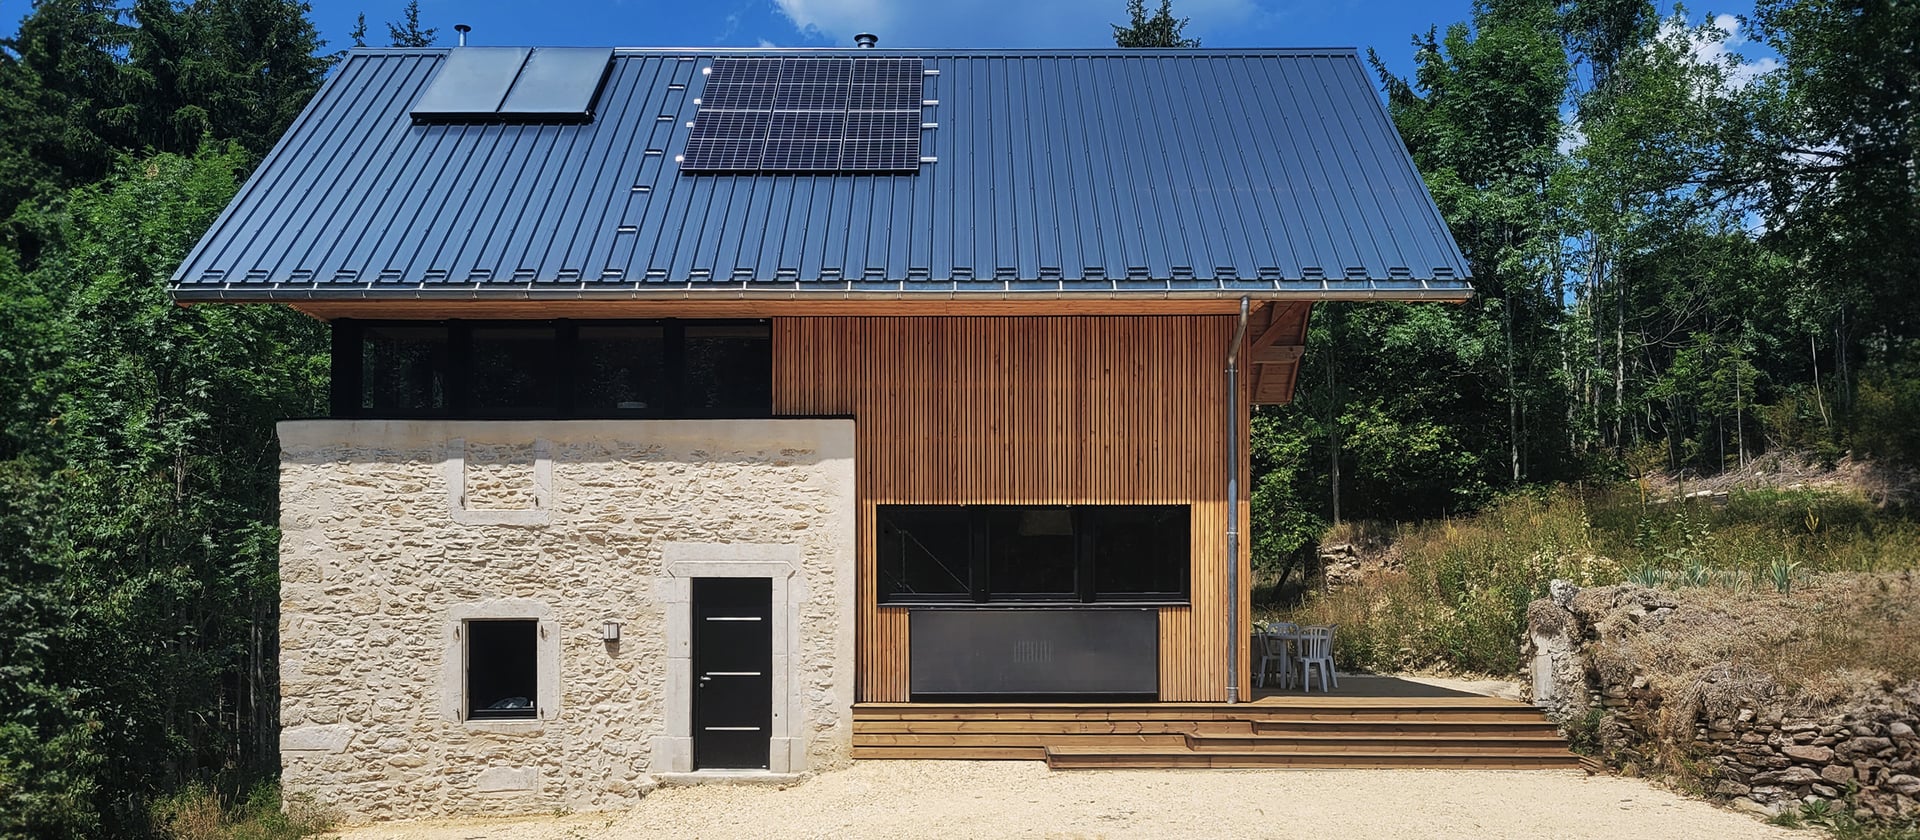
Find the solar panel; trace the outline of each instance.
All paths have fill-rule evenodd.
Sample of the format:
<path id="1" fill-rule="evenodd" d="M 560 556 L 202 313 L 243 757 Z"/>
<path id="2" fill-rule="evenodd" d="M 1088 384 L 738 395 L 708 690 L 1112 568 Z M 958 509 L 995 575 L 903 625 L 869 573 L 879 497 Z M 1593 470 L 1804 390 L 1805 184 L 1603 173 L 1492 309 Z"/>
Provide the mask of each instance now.
<path id="1" fill-rule="evenodd" d="M 680 167 L 685 172 L 911 172 L 919 170 L 924 62 L 915 58 L 724 58 L 712 62 Z"/>
<path id="2" fill-rule="evenodd" d="M 592 107 L 611 68 L 612 50 L 607 48 L 458 47 L 450 51 L 429 86 L 411 110 L 411 116 L 417 123 L 446 122 L 583 122 L 592 119 Z"/>
<path id="3" fill-rule="evenodd" d="M 592 105 L 611 67 L 612 50 L 608 48 L 536 48 L 528 59 L 499 109 L 500 114 L 550 118 L 558 120 L 585 120 L 591 118 Z"/>
<path id="4" fill-rule="evenodd" d="M 497 111 L 532 50 L 521 47 L 466 47 L 451 51 L 428 87 L 410 112 L 413 117 L 449 120 L 492 117 Z"/>

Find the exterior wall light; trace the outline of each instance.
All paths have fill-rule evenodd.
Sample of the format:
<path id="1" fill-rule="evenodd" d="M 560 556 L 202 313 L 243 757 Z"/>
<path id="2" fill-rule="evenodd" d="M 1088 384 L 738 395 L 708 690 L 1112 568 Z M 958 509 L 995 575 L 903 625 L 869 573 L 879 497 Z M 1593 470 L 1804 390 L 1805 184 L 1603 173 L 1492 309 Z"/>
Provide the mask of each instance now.
<path id="1" fill-rule="evenodd" d="M 602 634 L 603 641 L 609 643 L 616 643 L 620 641 L 621 635 L 622 622 L 615 620 L 609 620 L 603 623 Z"/>

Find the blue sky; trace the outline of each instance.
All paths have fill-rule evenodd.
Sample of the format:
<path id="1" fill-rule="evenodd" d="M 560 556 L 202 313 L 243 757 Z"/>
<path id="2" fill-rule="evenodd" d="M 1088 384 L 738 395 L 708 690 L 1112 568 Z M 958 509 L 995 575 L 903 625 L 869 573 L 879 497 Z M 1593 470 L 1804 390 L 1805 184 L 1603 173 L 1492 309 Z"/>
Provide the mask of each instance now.
<path id="1" fill-rule="evenodd" d="M 454 23 L 473 25 L 472 44 L 652 46 L 847 46 L 856 32 L 878 33 L 881 47 L 969 48 L 974 47 L 1111 47 L 1111 24 L 1123 21 L 1126 0 L 547 0 L 540 2 L 489 0 L 421 0 L 423 24 L 441 29 L 442 44 L 452 44 Z M 1210 47 L 1343 46 L 1377 49 L 1396 72 L 1411 71 L 1411 35 L 1470 17 L 1472 3 L 1462 0 L 1174 0 L 1175 14 L 1189 19 L 1188 33 Z M 367 13 L 370 45 L 385 44 L 384 21 L 397 19 L 405 0 L 311 0 L 315 20 L 325 38 L 343 47 L 358 12 Z M 1750 0 L 1701 10 L 1739 14 L 1750 10 Z"/>
<path id="2" fill-rule="evenodd" d="M 877 32 L 882 47 L 966 48 L 975 47 L 1111 47 L 1110 24 L 1123 20 L 1126 0 L 539 0 L 421 0 L 423 24 L 439 29 L 442 45 L 454 43 L 453 24 L 473 25 L 473 43 L 500 45 L 717 46 L 848 46 L 855 32 Z M 1210 47 L 1343 46 L 1376 49 L 1397 74 L 1411 72 L 1411 35 L 1470 17 L 1472 0 L 1175 0 L 1175 13 L 1190 20 L 1187 32 Z M 357 13 L 366 13 L 370 45 L 386 44 L 384 22 L 397 19 L 406 0 L 309 0 L 317 27 L 333 48 L 346 47 Z M 1752 0 L 1726 0 L 1689 14 L 1694 22 L 1750 11 Z M 30 0 L 0 0 L 0 31 L 11 32 L 30 8 Z M 1763 50 L 1737 40 L 1727 45 L 1756 58 Z"/>

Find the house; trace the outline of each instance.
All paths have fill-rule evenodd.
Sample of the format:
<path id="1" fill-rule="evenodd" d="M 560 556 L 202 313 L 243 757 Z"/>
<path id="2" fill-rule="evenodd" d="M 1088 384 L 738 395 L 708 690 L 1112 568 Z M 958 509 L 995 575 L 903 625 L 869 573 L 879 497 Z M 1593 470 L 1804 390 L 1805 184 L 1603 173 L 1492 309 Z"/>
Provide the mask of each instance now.
<path id="1" fill-rule="evenodd" d="M 1090 699 L 1220 705 L 1249 695 L 1245 445 L 1250 406 L 1290 398 L 1313 302 L 1358 299 L 1460 301 L 1471 295 L 1467 268 L 1352 50 L 1040 51 L 458 48 L 352 51 L 178 270 L 171 288 L 180 304 L 281 303 L 331 324 L 333 343 L 331 416 L 281 423 L 283 787 L 357 819 L 621 807 L 663 774 L 815 771 L 851 761 L 855 704 Z"/>

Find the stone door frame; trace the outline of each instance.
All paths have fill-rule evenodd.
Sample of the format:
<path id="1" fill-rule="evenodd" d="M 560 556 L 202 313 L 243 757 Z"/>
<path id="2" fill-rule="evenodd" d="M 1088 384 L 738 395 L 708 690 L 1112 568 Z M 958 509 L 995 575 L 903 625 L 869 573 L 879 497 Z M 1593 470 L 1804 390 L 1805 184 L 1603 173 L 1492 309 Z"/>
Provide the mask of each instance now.
<path id="1" fill-rule="evenodd" d="M 790 544 L 724 544 L 668 542 L 661 547 L 665 574 L 654 581 L 655 591 L 666 611 L 667 666 L 665 684 L 665 733 L 653 739 L 649 771 L 655 774 L 693 772 L 692 691 L 693 687 L 691 582 L 693 578 L 763 578 L 771 580 L 771 718 L 768 773 L 797 773 L 807 770 L 806 740 L 798 735 L 805 729 L 805 707 L 792 675 L 799 660 L 801 606 L 807 598 L 805 579 L 800 573 L 804 555 L 801 546 Z"/>

